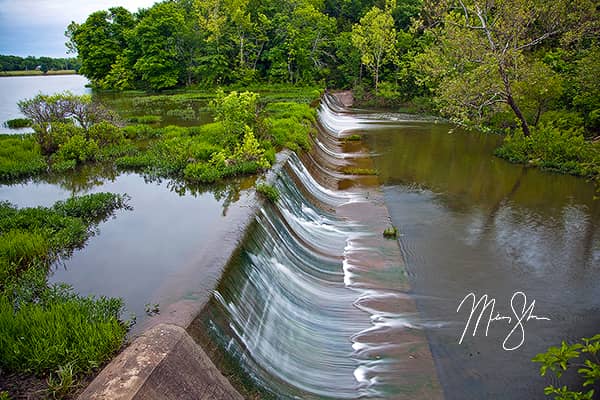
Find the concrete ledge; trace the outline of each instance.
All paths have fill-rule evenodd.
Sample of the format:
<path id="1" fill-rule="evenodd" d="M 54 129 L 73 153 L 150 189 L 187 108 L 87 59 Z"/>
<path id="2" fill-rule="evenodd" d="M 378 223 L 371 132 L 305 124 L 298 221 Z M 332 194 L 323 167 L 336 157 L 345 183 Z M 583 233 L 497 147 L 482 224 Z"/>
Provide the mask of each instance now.
<path id="1" fill-rule="evenodd" d="M 173 325 L 160 324 L 151 329 L 137 339 L 130 345 L 105 368 L 79 397 L 78 399 L 119 400 L 166 399 L 210 399 L 239 400 L 244 399 L 231 385 L 227 379 L 221 374 L 201 348 L 187 333 L 183 328 Z"/>

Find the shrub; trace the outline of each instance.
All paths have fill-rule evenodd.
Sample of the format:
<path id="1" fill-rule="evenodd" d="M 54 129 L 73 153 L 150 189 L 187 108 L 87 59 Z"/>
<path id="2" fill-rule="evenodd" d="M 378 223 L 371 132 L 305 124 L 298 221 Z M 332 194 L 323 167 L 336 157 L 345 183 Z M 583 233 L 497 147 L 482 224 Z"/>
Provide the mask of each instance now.
<path id="1" fill-rule="evenodd" d="M 226 132 L 230 133 L 236 137 L 241 139 L 245 131 L 245 126 L 253 127 L 256 121 L 258 100 L 259 96 L 257 93 L 249 92 L 240 93 L 233 91 L 227 95 L 220 88 L 215 99 L 210 103 L 213 108 L 215 115 L 215 121 L 223 124 Z"/>
<path id="2" fill-rule="evenodd" d="M 582 128 L 561 129 L 552 125 L 541 125 L 533 129 L 529 137 L 524 136 L 521 130 L 516 130 L 513 134 L 506 137 L 502 146 L 497 149 L 495 154 L 512 162 L 524 163 L 571 174 L 592 177 L 600 173 L 600 149 L 598 145 L 584 140 Z"/>
<path id="3" fill-rule="evenodd" d="M 184 175 L 185 179 L 191 182 L 208 183 L 213 183 L 222 178 L 223 176 L 223 172 L 214 166 L 207 163 L 199 162 L 195 162 L 187 165 L 184 170 Z"/>
<path id="4" fill-rule="evenodd" d="M 56 154 L 56 159 L 60 161 L 73 160 L 79 163 L 83 163 L 95 159 L 96 155 L 99 150 L 98 144 L 93 140 L 86 140 L 83 136 L 78 134 L 72 137 L 65 143 L 60 146 Z"/>
<path id="5" fill-rule="evenodd" d="M 32 121 L 30 119 L 26 118 L 17 118 L 15 119 L 7 120 L 4 124 L 7 128 L 14 129 L 24 128 L 33 126 L 32 125 Z"/>
<path id="6" fill-rule="evenodd" d="M 90 127 L 88 131 L 88 139 L 97 143 L 98 146 L 102 147 L 112 145 L 119 145 L 125 143 L 125 136 L 120 128 L 106 121 L 103 121 Z"/>

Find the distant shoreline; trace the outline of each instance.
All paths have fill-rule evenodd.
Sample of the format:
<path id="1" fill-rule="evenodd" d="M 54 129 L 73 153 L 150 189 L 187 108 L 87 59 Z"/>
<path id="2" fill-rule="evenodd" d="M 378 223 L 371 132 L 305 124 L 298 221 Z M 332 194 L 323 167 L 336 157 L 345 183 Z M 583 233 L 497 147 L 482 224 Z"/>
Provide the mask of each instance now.
<path id="1" fill-rule="evenodd" d="M 27 76 L 39 76 L 62 75 L 75 75 L 78 73 L 74 70 L 60 70 L 48 71 L 45 75 L 42 71 L 36 70 L 28 70 L 26 71 L 0 71 L 0 77 L 4 77 Z"/>

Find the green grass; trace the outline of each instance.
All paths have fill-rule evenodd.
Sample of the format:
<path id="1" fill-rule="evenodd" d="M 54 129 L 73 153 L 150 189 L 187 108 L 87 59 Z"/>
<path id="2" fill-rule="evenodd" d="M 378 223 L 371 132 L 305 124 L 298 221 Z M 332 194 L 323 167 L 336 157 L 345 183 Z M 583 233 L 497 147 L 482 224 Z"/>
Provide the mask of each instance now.
<path id="1" fill-rule="evenodd" d="M 123 303 L 117 299 L 103 299 L 85 298 L 74 295 L 69 295 L 38 303 L 23 303 L 15 310 L 14 303 L 5 296 L 0 296 L 0 365 L 11 372 L 28 372 L 38 374 L 54 370 L 71 362 L 77 371 L 88 372 L 100 366 L 121 347 L 127 329 L 118 319 Z"/>
<path id="2" fill-rule="evenodd" d="M 97 193 L 57 202 L 53 207 L 17 208 L 6 202 L 0 202 L 0 368 L 7 373 L 18 373 L 44 375 L 53 374 L 47 380 L 50 391 L 57 395 L 67 395 L 77 383 L 77 379 L 102 365 L 121 347 L 125 338 L 127 327 L 120 319 L 123 304 L 121 299 L 85 297 L 75 294 L 70 286 L 62 284 L 48 285 L 47 275 L 53 262 L 69 256 L 75 248 L 82 247 L 88 238 L 95 233 L 97 224 L 111 215 L 118 209 L 128 208 L 126 196 L 108 193 Z"/>
<path id="3" fill-rule="evenodd" d="M 47 167 L 45 159 L 41 154 L 40 149 L 33 135 L 0 135 L 0 181 L 3 182 L 34 176 L 45 171 Z"/>

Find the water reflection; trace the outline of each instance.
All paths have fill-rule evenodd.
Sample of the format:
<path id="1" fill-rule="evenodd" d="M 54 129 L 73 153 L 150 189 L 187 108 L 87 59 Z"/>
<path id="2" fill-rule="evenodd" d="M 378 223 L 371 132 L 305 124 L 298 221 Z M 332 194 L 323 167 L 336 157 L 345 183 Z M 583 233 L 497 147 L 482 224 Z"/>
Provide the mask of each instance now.
<path id="1" fill-rule="evenodd" d="M 425 319 L 442 323 L 438 328 L 426 330 L 447 399 L 525 399 L 544 398 L 543 388 L 549 381 L 538 376 L 538 366 L 529 361 L 536 354 L 564 339 L 573 340 L 596 333 L 600 327 L 600 202 L 594 200 L 594 186 L 582 179 L 512 165 L 491 155 L 500 138 L 461 131 L 444 124 L 418 125 L 398 123 L 393 127 L 368 131 L 368 143 L 377 155 L 376 162 L 385 186 L 386 201 L 393 221 L 402 232 L 401 242 L 421 314 Z M 500 323 L 491 327 L 489 336 L 467 337 L 461 346 L 457 342 L 465 323 L 465 315 L 455 313 L 459 302 L 470 291 L 495 297 L 503 312 L 510 311 L 508 303 L 514 291 L 524 291 L 530 299 L 536 299 L 536 312 L 552 318 L 549 323 L 532 322 L 526 327 L 527 336 L 523 347 L 510 353 L 502 350 L 501 344 L 507 332 Z"/>
<path id="2" fill-rule="evenodd" d="M 78 293 L 123 297 L 128 311 L 136 315 L 139 323 L 145 319 L 145 303 L 159 303 L 162 309 L 183 296 L 206 296 L 220 274 L 219 265 L 208 265 L 204 262 L 208 255 L 219 252 L 218 240 L 224 240 L 225 235 L 239 223 L 240 210 L 232 205 L 247 206 L 252 198 L 250 189 L 254 184 L 254 179 L 237 179 L 211 186 L 188 186 L 175 180 L 153 180 L 135 173 L 120 173 L 105 164 L 84 167 L 68 174 L 46 176 L 24 183 L 0 186 L 0 198 L 22 207 L 48 206 L 72 196 L 103 191 L 129 194 L 133 211 L 118 211 L 114 218 L 99 225 L 99 233 L 90 239 L 86 246 L 57 268 L 50 281 L 71 283 Z M 177 280 L 177 290 L 170 290 L 171 280 Z"/>

